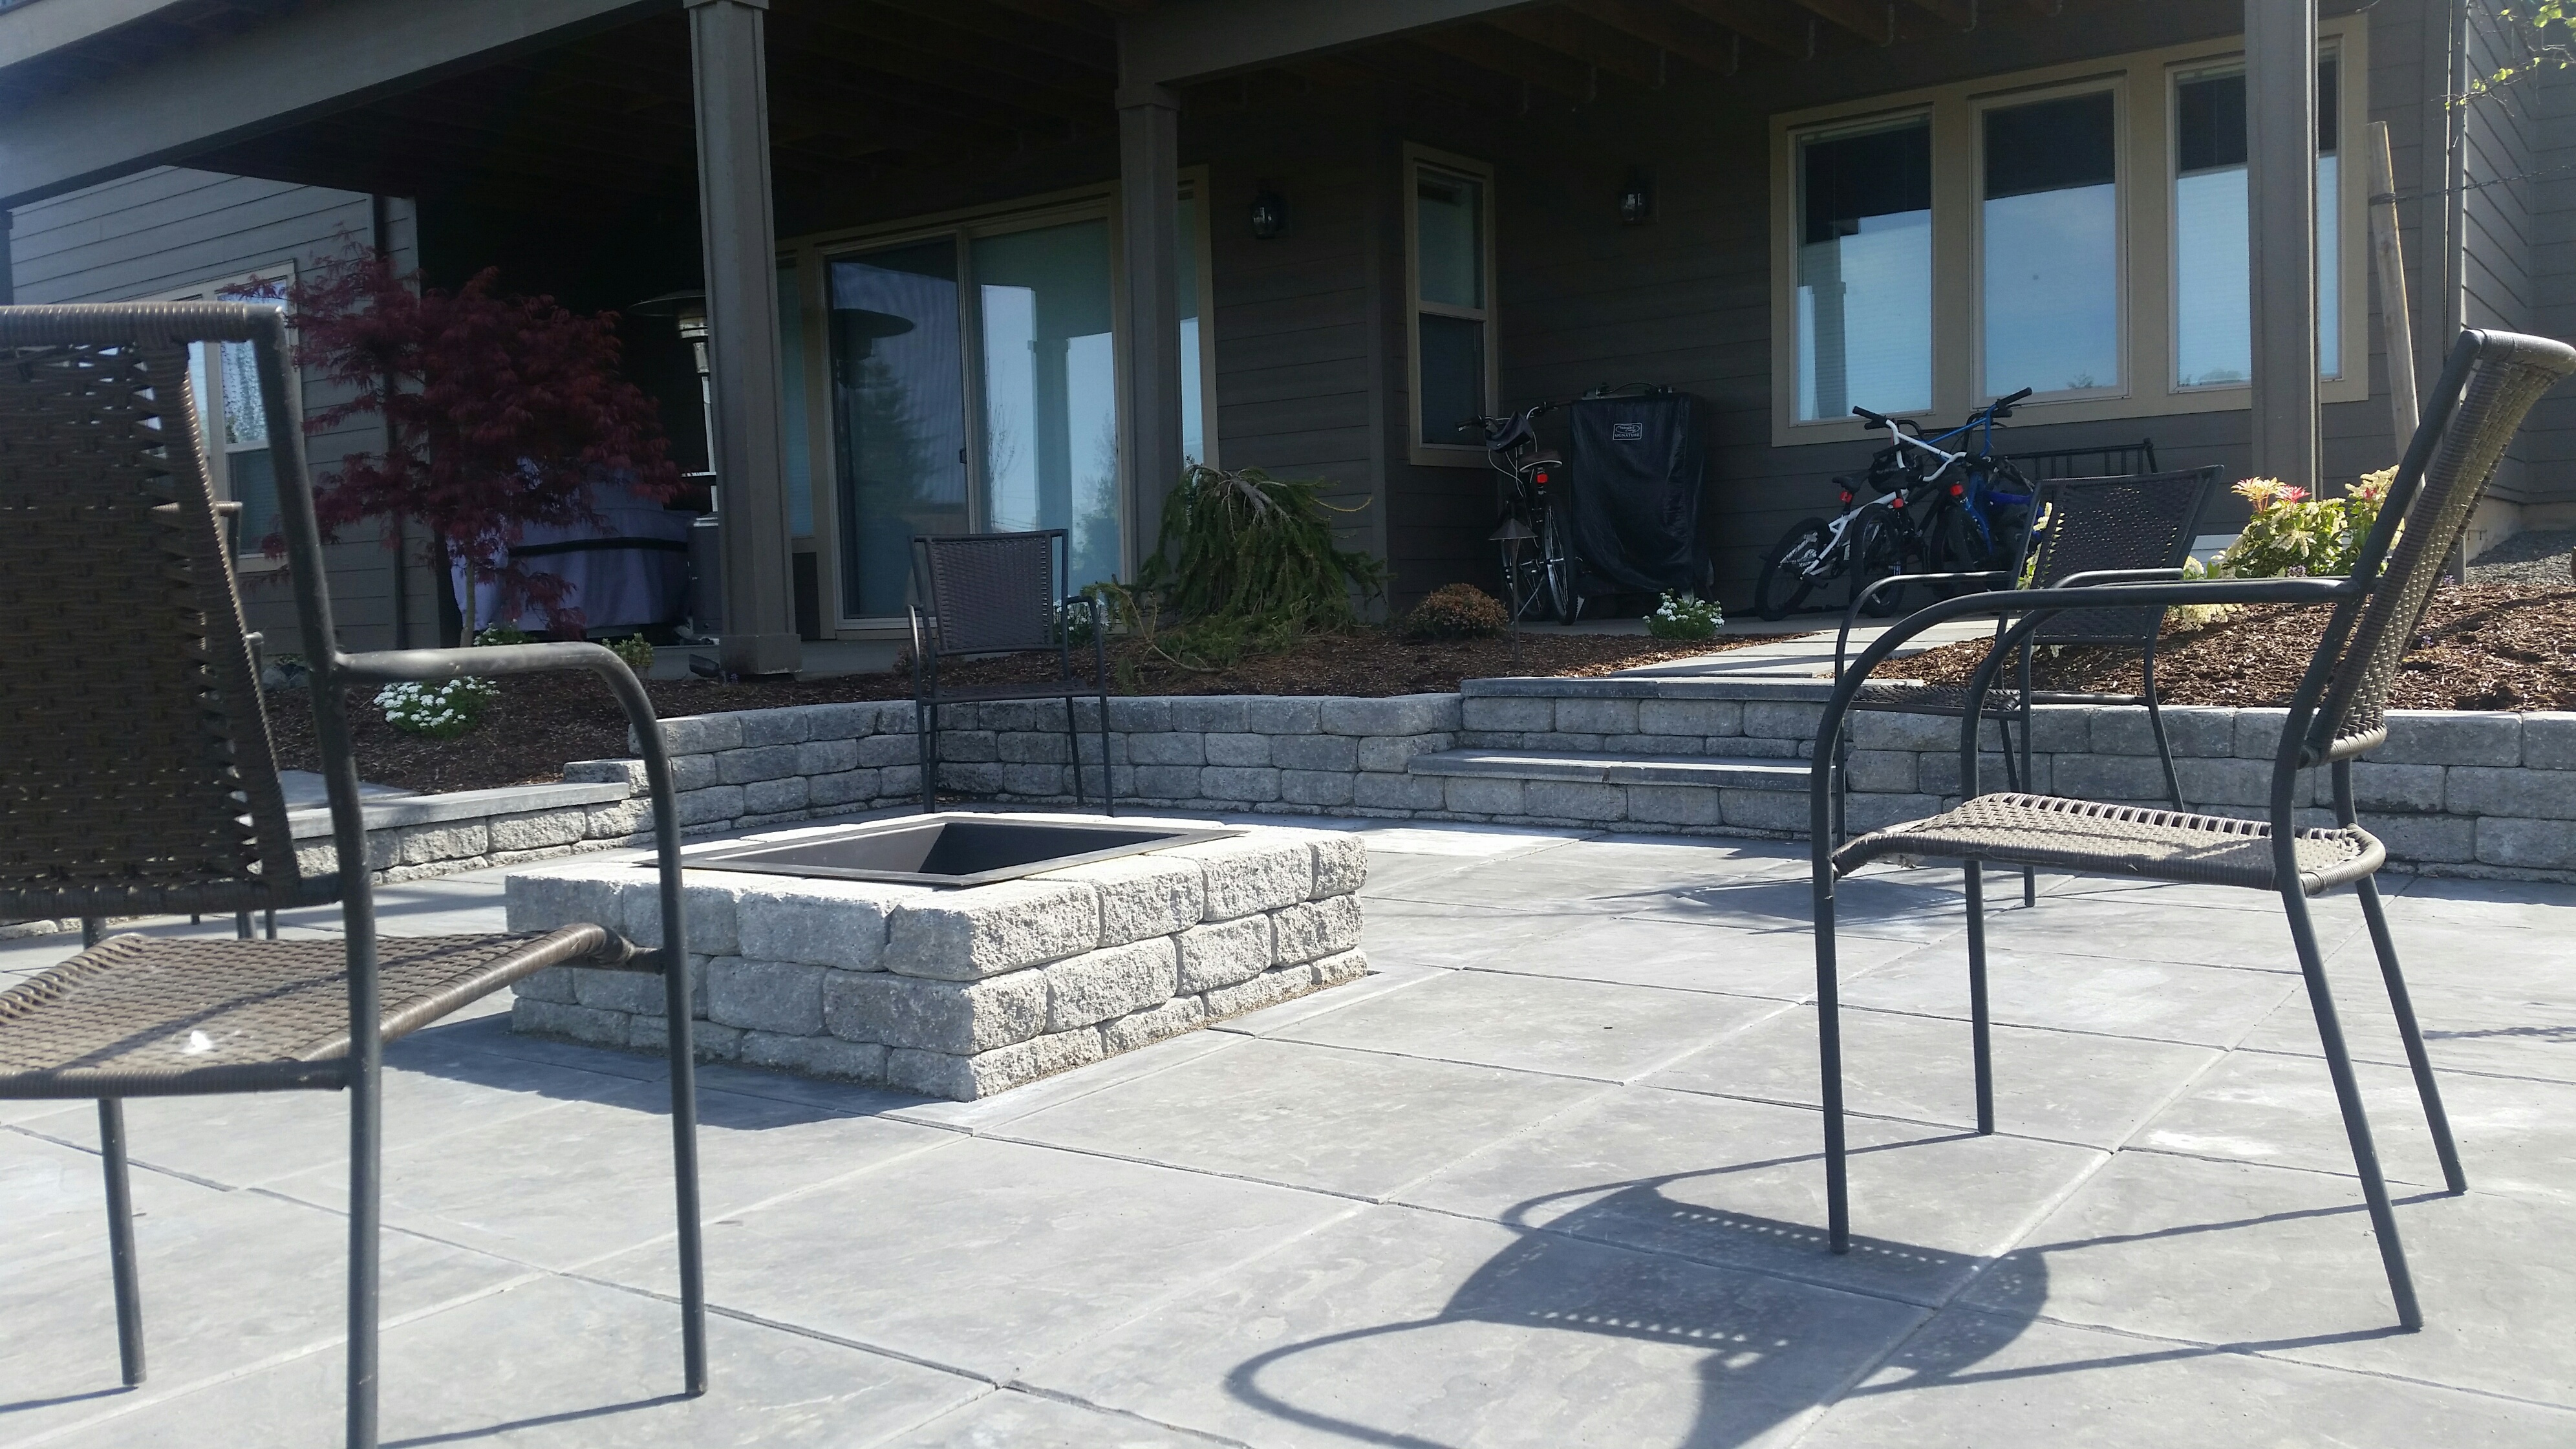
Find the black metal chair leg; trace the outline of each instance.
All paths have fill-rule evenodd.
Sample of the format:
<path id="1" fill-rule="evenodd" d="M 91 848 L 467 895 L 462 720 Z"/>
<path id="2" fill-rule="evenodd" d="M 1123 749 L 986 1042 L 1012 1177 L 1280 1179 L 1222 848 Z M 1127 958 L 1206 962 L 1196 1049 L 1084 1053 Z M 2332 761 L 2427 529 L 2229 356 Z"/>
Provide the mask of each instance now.
<path id="1" fill-rule="evenodd" d="M 127 1388 L 140 1385 L 146 1377 L 145 1343 L 122 1105 L 120 1098 L 102 1098 L 98 1104 L 110 1246 L 122 1379 Z"/>
<path id="2" fill-rule="evenodd" d="M 916 704 L 917 765 L 923 813 L 936 813 L 935 779 L 937 770 L 937 706 Z"/>
<path id="3" fill-rule="evenodd" d="M 2352 1069 L 2305 899 L 2294 884 L 2283 891 L 2285 908 L 2333 1084 L 2401 1326 L 2410 1331 L 2421 1328 L 2422 1317 L 2355 1075 Z"/>
<path id="4" fill-rule="evenodd" d="M 2466 1191 L 2465 1177 L 2439 1089 L 2401 971 L 2382 902 L 2372 877 L 2358 882 L 2358 892 L 2370 935 L 2449 1192 L 2457 1194 Z"/>
<path id="5" fill-rule="evenodd" d="M 381 1194 L 381 1080 L 373 1060 L 364 1065 L 353 1064 L 348 1088 L 351 1119 L 349 1214 L 346 1440 L 349 1449 L 377 1449 L 378 1433 Z"/>
<path id="6" fill-rule="evenodd" d="M 2028 787 L 2033 793 L 2038 793 L 2035 776 L 2032 666 L 2033 644 L 2025 638 L 2019 663 L 2020 712 L 2022 732 L 2020 755 L 2020 778 L 2030 783 Z M 2025 864 L 2022 870 L 2024 904 L 2026 908 L 2036 908 L 2036 868 Z"/>
<path id="7" fill-rule="evenodd" d="M 2153 739 L 2156 746 L 2170 799 L 2178 812 L 2187 810 L 2179 782 L 2177 770 L 2169 740 L 2162 717 L 2154 676 L 2154 647 L 2151 639 L 2145 651 L 2143 669 L 2144 698 Z"/>
<path id="8" fill-rule="evenodd" d="M 692 1398 L 705 1394 L 708 1385 L 701 1204 L 696 1134 L 697 1112 L 694 1086 L 692 991 L 685 957 L 666 968 L 666 1048 L 670 1073 L 678 1267 L 682 1308 L 685 1393 Z"/>
<path id="9" fill-rule="evenodd" d="M 1085 799 L 1082 781 L 1082 768 L 1079 758 L 1080 746 L 1076 698 L 1068 693 L 1064 701 L 1067 719 L 1067 733 L 1074 809 L 1081 810 Z"/>
<path id="10" fill-rule="evenodd" d="M 1849 1250 L 1850 1224 L 1838 1008 L 1838 972 L 1836 962 L 1833 882 L 1827 875 L 1815 883 L 1813 917 L 1817 956 L 1817 1010 L 1830 1252 L 1841 1254 Z"/>
<path id="11" fill-rule="evenodd" d="M 254 935 L 252 913 L 245 911 L 236 913 L 235 921 L 237 940 L 252 940 Z"/>
<path id="12" fill-rule="evenodd" d="M 1100 765 L 1103 793 L 1103 814 L 1114 817 L 1114 772 L 1110 758 L 1110 735 L 1108 713 L 1108 697 L 1104 691 L 1097 696 L 1098 712 L 1098 728 L 1102 750 Z"/>
<path id="13" fill-rule="evenodd" d="M 277 913 L 275 909 L 271 908 L 263 911 L 265 939 L 273 941 L 278 939 L 277 920 Z"/>
<path id="14" fill-rule="evenodd" d="M 1968 860 L 1964 866 L 1968 966 L 1971 1012 L 1973 1069 L 1977 1132 L 1988 1135 L 1995 1131 L 1988 983 L 1982 901 L 1982 863 Z"/>

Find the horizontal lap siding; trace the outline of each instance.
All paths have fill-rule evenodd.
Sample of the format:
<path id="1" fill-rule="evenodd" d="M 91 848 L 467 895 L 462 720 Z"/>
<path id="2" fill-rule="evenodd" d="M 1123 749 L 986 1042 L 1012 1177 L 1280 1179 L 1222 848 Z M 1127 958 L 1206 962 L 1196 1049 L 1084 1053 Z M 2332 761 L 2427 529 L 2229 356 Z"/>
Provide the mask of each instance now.
<path id="1" fill-rule="evenodd" d="M 1182 163 L 1210 166 L 1205 208 L 1212 255 L 1214 398 L 1219 459 L 1227 468 L 1258 468 L 1280 478 L 1323 480 L 1325 501 L 1350 512 L 1335 515 L 1343 546 L 1385 556 L 1387 516 L 1372 409 L 1378 381 L 1369 328 L 1377 212 L 1370 194 L 1372 127 L 1367 117 L 1325 109 L 1286 119 L 1266 108 L 1197 111 L 1185 118 Z M 1284 197 L 1289 222 L 1281 235 L 1265 241 L 1252 236 L 1247 218 L 1249 201 L 1266 185 Z"/>
<path id="2" fill-rule="evenodd" d="M 176 168 L 157 168 L 15 210 L 10 237 L 13 281 L 21 304 L 123 301 L 177 291 L 294 263 L 301 275 L 372 235 L 371 200 L 364 195 Z M 325 550 L 331 591 L 344 648 L 383 648 L 395 644 L 395 563 L 380 528 L 368 524 Z M 251 625 L 265 634 L 271 653 L 304 653 L 283 574 L 253 566 L 244 571 L 244 598 Z M 309 462 L 316 475 L 332 472 L 350 452 L 381 450 L 381 427 L 363 417 L 307 439 Z M 415 542 L 405 593 L 413 644 L 436 642 L 435 582 Z M 396 266 L 409 271 L 416 256 L 406 203 L 394 203 Z M 310 412 L 344 400 L 344 394 L 307 373 L 303 403 Z"/>

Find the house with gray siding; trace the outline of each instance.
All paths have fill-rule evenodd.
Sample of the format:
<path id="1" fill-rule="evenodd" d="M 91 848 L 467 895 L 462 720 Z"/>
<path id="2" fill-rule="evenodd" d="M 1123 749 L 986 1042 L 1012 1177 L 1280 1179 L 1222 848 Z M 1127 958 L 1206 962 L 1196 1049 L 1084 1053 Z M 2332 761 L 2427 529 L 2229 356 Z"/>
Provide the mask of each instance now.
<path id="1" fill-rule="evenodd" d="M 593 310 L 699 291 L 713 322 L 706 395 L 666 319 L 628 316 L 629 358 L 663 407 L 683 462 L 705 459 L 723 498 L 727 662 L 750 673 L 793 667 L 799 638 L 888 637 L 898 626 L 915 532 L 1067 527 L 1081 578 L 1129 577 L 1153 547 L 1164 495 L 1190 459 L 1328 480 L 1352 540 L 1388 561 L 1395 607 L 1453 580 L 1496 586 L 1494 482 L 1452 416 L 1646 381 L 1703 399 L 1708 533 L 1725 602 L 1744 605 L 1761 552 L 1795 519 L 1822 512 L 1872 449 L 1848 405 L 1951 423 L 1991 396 L 2031 385 L 2011 446 L 2045 450 L 2153 440 L 2161 462 L 2331 486 L 2395 460 L 2385 321 L 2368 234 L 2372 151 L 2384 127 L 2404 256 L 2415 374 L 2429 378 L 2459 326 L 2576 332 L 2576 78 L 2554 71 L 2461 103 L 2468 79 L 2514 61 L 2511 33 L 2466 0 L 1905 0 L 1892 6 L 1835 0 L 535 0 L 323 0 L 288 8 L 31 0 L 0 12 L 0 183 L 22 301 L 154 296 L 310 261 L 352 235 L 389 247 L 434 286 L 498 265 L 506 285 Z M 2479 535 L 2576 523 L 2576 397 L 2546 401 L 2498 478 Z M 418 556 L 351 539 L 341 551 L 356 629 L 430 631 L 438 615 Z M 2286 87 L 2314 90 L 2316 134 L 2265 143 L 2261 114 Z M 2269 363 L 2312 345 L 2271 297 L 2313 296 L 2315 378 Z M 2266 200 L 2304 186 L 2315 194 L 2311 244 Z M 2313 42 L 2316 70 L 2302 78 L 2278 36 Z M 2224 499 L 2202 531 L 2234 527 Z"/>

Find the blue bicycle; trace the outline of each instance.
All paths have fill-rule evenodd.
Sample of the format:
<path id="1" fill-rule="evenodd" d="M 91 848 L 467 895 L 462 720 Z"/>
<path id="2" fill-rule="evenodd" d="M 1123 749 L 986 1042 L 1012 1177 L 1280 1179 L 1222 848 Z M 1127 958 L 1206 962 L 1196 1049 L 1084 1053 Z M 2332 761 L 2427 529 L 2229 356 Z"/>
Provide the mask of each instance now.
<path id="1" fill-rule="evenodd" d="M 1906 492 L 1923 500 L 1913 523 L 1920 564 L 1902 571 L 1930 573 L 1972 573 L 2011 567 L 2020 559 L 2032 518 L 2035 488 L 2010 460 L 1992 452 L 1995 427 L 2033 392 L 2028 387 L 1981 408 L 1959 427 L 1926 440 L 1911 423 L 1854 406 L 1852 414 L 1888 431 L 1892 444 L 1878 456 L 1920 481 Z M 1957 440 L 1955 453 L 1941 446 Z"/>

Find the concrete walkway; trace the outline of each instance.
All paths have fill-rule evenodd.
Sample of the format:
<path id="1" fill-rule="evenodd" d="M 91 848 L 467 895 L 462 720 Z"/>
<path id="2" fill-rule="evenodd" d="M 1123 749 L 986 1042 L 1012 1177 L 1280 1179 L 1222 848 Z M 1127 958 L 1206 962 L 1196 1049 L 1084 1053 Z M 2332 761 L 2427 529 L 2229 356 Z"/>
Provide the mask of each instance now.
<path id="1" fill-rule="evenodd" d="M 1359 822 L 1375 852 L 1366 931 L 1376 977 L 978 1104 L 948 1104 L 726 1068 L 703 1077 L 714 1391 L 681 1402 L 668 1233 L 667 1141 L 655 1060 L 510 1036 L 490 1013 L 422 1032 L 391 1051 L 384 1411 L 387 1444 L 883 1446 L 1865 1446 L 2570 1445 L 2576 1435 L 2576 947 L 2567 888 L 2392 879 L 2392 904 L 2473 1187 L 2444 1197 L 2350 897 L 2317 906 L 2425 1302 L 2426 1330 L 2397 1335 L 2277 906 L 2257 895 L 2049 880 L 2036 908 L 1992 915 L 2001 1134 L 1972 1134 L 1957 871 L 1878 871 L 1845 887 L 1845 1023 L 1854 1124 L 1855 1251 L 1824 1253 L 1804 857 L 1790 846 Z M 291 1448 L 338 1442 L 343 1104 L 320 1096 L 138 1101 L 129 1106 L 153 1379 L 120 1391 L 89 1104 L 0 1103 L 0 1444 Z M 408 935 L 498 926 L 498 881 L 476 876 L 385 891 L 387 929 Z M 0 945 L 0 973 L 36 970 L 71 945 L 48 937 Z"/>

